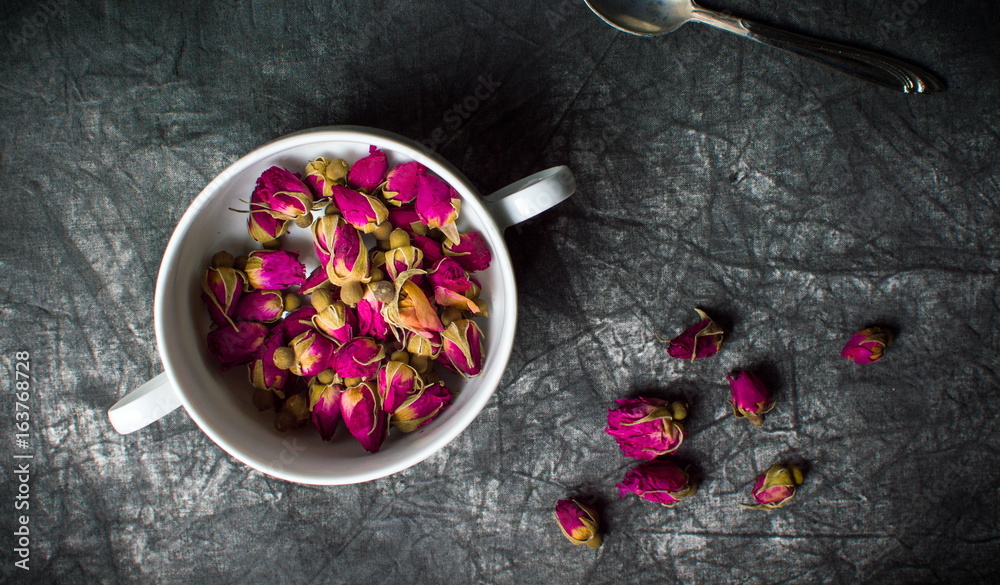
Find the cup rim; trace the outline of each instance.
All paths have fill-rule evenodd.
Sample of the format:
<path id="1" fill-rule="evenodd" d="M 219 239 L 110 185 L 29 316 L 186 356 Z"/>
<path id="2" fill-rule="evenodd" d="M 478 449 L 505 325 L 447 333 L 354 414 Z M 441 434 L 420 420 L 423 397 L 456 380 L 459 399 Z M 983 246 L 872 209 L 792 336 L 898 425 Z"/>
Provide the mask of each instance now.
<path id="1" fill-rule="evenodd" d="M 193 200 L 178 221 L 165 249 L 157 278 L 154 296 L 154 328 L 159 354 L 167 376 L 185 410 L 195 423 L 213 442 L 242 463 L 270 476 L 296 483 L 315 485 L 341 485 L 359 483 L 384 477 L 411 467 L 439 451 L 465 430 L 484 408 L 498 387 L 512 352 L 517 320 L 517 291 L 511 259 L 501 230 L 483 202 L 479 193 L 464 175 L 439 155 L 413 140 L 379 129 L 357 126 L 324 126 L 298 131 L 278 138 L 261 146 L 242 156 L 212 179 Z M 170 351 L 175 342 L 167 328 L 171 320 L 166 311 L 165 299 L 180 269 L 176 260 L 183 241 L 199 213 L 230 179 L 263 159 L 293 147 L 320 142 L 334 141 L 372 144 L 422 163 L 451 185 L 461 194 L 463 208 L 472 207 L 483 221 L 478 228 L 490 232 L 494 265 L 501 271 L 505 318 L 492 334 L 500 337 L 497 352 L 491 356 L 489 366 L 483 370 L 479 389 L 447 425 L 439 428 L 439 432 L 409 456 L 370 471 L 344 474 L 310 474 L 277 467 L 247 454 L 211 426 L 188 398 L 187 393 L 179 383 Z"/>

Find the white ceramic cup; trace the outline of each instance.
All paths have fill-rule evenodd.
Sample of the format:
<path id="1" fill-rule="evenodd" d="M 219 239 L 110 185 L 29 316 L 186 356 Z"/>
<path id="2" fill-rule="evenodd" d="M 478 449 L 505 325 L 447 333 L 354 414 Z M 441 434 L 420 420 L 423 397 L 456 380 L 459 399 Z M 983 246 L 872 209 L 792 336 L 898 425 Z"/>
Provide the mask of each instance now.
<path id="1" fill-rule="evenodd" d="M 509 359 L 514 339 L 517 309 L 516 288 L 510 257 L 503 238 L 503 230 L 557 204 L 575 191 L 574 175 L 564 165 L 539 172 L 484 198 L 457 169 L 419 143 L 379 129 L 340 126 L 311 129 L 284 136 L 242 157 L 209 183 L 182 216 L 165 250 L 156 285 L 154 305 L 155 334 L 165 372 L 124 397 L 108 411 L 112 426 L 122 434 L 137 431 L 183 405 L 192 419 L 219 446 L 240 461 L 268 475 L 298 483 L 328 485 L 357 483 L 389 475 L 414 465 L 444 447 L 473 421 L 497 387 Z M 455 399 L 432 423 L 407 435 L 393 431 L 379 453 L 369 454 L 341 428 L 331 442 L 323 442 L 311 426 L 284 434 L 273 429 L 273 412 L 258 412 L 251 402 L 253 392 L 244 366 L 222 374 L 208 352 L 206 339 L 210 321 L 199 297 L 202 274 L 216 251 L 227 250 L 237 255 L 255 248 L 246 231 L 246 216 L 228 209 L 244 207 L 261 172 L 274 165 L 299 173 L 316 157 L 343 158 L 352 162 L 368 154 L 370 144 L 386 152 L 391 165 L 418 160 L 454 187 L 463 197 L 458 229 L 481 231 L 494 257 L 489 269 L 477 273 L 491 316 L 477 320 L 485 336 L 485 360 L 482 374 L 474 379 L 446 378 L 449 387 L 459 392 Z M 316 264 L 309 230 L 291 227 L 283 248 L 300 252 L 310 271 Z"/>

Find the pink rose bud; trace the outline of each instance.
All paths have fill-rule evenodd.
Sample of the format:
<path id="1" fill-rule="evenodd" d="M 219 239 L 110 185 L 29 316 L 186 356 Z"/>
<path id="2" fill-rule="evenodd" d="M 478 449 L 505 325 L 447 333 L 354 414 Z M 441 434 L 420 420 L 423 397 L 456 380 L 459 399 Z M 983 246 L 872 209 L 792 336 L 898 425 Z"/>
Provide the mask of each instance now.
<path id="1" fill-rule="evenodd" d="M 448 389 L 439 383 L 435 383 L 424 388 L 420 393 L 411 395 L 396 409 L 391 418 L 392 425 L 401 432 L 408 433 L 428 424 L 435 419 L 452 400 L 452 395 Z"/>
<path id="2" fill-rule="evenodd" d="M 269 290 L 253 290 L 241 296 L 233 315 L 233 319 L 269 323 L 278 320 L 284 312 L 284 297 L 279 291 Z"/>
<path id="3" fill-rule="evenodd" d="M 374 197 L 336 184 L 332 189 L 333 199 L 345 221 L 357 229 L 365 233 L 372 233 L 380 223 L 384 222 L 388 216 L 388 211 L 380 201 Z"/>
<path id="4" fill-rule="evenodd" d="M 360 285 L 370 281 L 368 251 L 362 239 L 362 234 L 339 216 L 328 215 L 320 218 L 313 225 L 313 234 L 314 246 L 321 263 L 325 266 L 329 281 L 334 285 L 342 288 L 341 299 L 349 306 L 354 306 L 364 293 Z"/>
<path id="5" fill-rule="evenodd" d="M 659 456 L 675 452 L 680 446 L 686 434 L 681 421 L 688 415 L 686 405 L 680 402 L 668 403 L 661 399 L 640 397 L 635 399 L 626 399 L 616 400 L 617 408 L 608 410 L 608 425 L 604 431 L 615 438 L 625 456 L 639 459 L 652 460 Z"/>
<path id="6" fill-rule="evenodd" d="M 599 521 L 595 508 L 573 499 L 557 500 L 555 508 L 555 517 L 563 535 L 575 545 L 581 545 L 585 544 L 592 549 L 598 549 L 604 540 L 599 530 Z"/>
<path id="7" fill-rule="evenodd" d="M 415 202 L 415 209 L 421 221 L 429 227 L 438 228 L 453 242 L 459 241 L 459 234 L 454 223 L 459 213 L 461 205 L 460 194 L 443 180 L 432 174 L 425 174 L 420 177 L 418 192 Z"/>
<path id="8" fill-rule="evenodd" d="M 458 243 L 446 242 L 443 248 L 444 254 L 453 257 L 468 273 L 485 270 L 490 266 L 492 259 L 491 253 L 486 244 L 485 240 L 480 232 L 467 232 L 460 235 Z"/>
<path id="9" fill-rule="evenodd" d="M 375 189 L 385 181 L 388 168 L 387 156 L 375 146 L 370 146 L 370 154 L 356 162 L 350 169 L 347 176 L 347 185 L 354 189 L 362 190 L 368 193 L 373 193 Z"/>
<path id="10" fill-rule="evenodd" d="M 324 157 L 320 157 L 306 165 L 304 182 L 310 187 L 314 200 L 329 200 L 332 196 L 332 186 L 337 185 L 344 185 L 349 168 L 348 164 L 342 159 L 331 160 Z"/>
<path id="11" fill-rule="evenodd" d="M 386 305 L 384 315 L 388 323 L 424 336 L 429 336 L 430 333 L 443 331 L 444 327 L 441 322 L 434 305 L 430 302 L 420 287 L 407 277 L 409 273 L 405 273 L 398 278 L 396 301 Z"/>
<path id="12" fill-rule="evenodd" d="M 673 462 L 666 460 L 655 460 L 641 464 L 627 473 L 622 483 L 616 485 L 622 498 L 631 492 L 645 500 L 661 504 L 666 507 L 672 507 L 679 501 L 696 493 L 698 487 L 692 484 L 689 474 Z"/>
<path id="13" fill-rule="evenodd" d="M 287 344 L 300 335 L 314 329 L 312 323 L 312 319 L 316 314 L 315 308 L 309 306 L 303 306 L 291 312 L 275 327 L 281 330 L 284 343 Z"/>
<path id="14" fill-rule="evenodd" d="M 357 317 L 355 312 L 340 301 L 335 301 L 318 312 L 312 319 L 313 325 L 320 331 L 339 344 L 343 344 L 353 339 L 357 328 Z"/>
<path id="15" fill-rule="evenodd" d="M 268 327 L 260 323 L 250 322 L 236 322 L 235 327 L 227 326 L 211 331 L 206 338 L 209 351 L 218 361 L 220 365 L 220 370 L 225 371 L 239 365 L 251 363 L 268 333 Z"/>
<path id="16" fill-rule="evenodd" d="M 231 317 L 235 312 L 239 299 L 243 295 L 247 282 L 245 274 L 238 270 L 231 268 L 213 268 L 206 269 L 203 277 L 201 298 L 206 305 L 212 320 L 219 327 L 229 326 L 234 327 Z"/>
<path id="17" fill-rule="evenodd" d="M 386 184 L 383 188 L 383 197 L 391 204 L 398 206 L 411 203 L 416 199 L 421 177 L 429 172 L 426 166 L 416 161 L 398 165 L 389 172 L 386 178 Z"/>
<path id="18" fill-rule="evenodd" d="M 343 420 L 348 430 L 361 444 L 368 451 L 373 453 L 378 452 L 388 433 L 388 417 L 382 408 L 380 399 L 373 385 L 369 382 L 364 382 L 356 386 L 346 389 L 341 395 L 340 403 Z"/>
<path id="19" fill-rule="evenodd" d="M 319 288 L 326 288 L 330 283 L 327 275 L 325 266 L 321 265 L 315 268 L 307 277 L 299 292 L 306 294 L 310 294 Z"/>
<path id="20" fill-rule="evenodd" d="M 318 383 L 310 388 L 310 404 L 311 418 L 314 426 L 318 431 L 321 437 L 325 441 L 331 440 L 341 419 L 341 396 L 345 390 L 343 386 L 336 384 L 323 385 Z"/>
<path id="21" fill-rule="evenodd" d="M 467 378 L 475 377 L 481 373 L 484 358 L 483 351 L 482 332 L 473 321 L 466 319 L 459 319 L 450 324 L 441 335 L 442 341 L 442 354 L 439 359 L 443 365 Z"/>
<path id="22" fill-rule="evenodd" d="M 383 409 L 391 415 L 410 395 L 419 391 L 422 387 L 422 382 L 415 369 L 407 364 L 396 361 L 388 361 L 379 369 L 377 377 L 377 386 L 379 394 L 383 402 Z"/>
<path id="23" fill-rule="evenodd" d="M 411 244 L 422 251 L 424 259 L 424 266 L 431 267 L 436 263 L 445 257 L 442 247 L 442 244 L 431 238 L 420 234 L 411 234 Z"/>
<path id="24" fill-rule="evenodd" d="M 468 275 L 457 261 L 446 257 L 437 262 L 427 274 L 434 291 L 434 299 L 437 304 L 446 307 L 451 306 L 474 313 L 479 313 L 480 309 L 475 302 L 464 294 L 473 289 L 473 284 Z"/>
<path id="25" fill-rule="evenodd" d="M 724 333 L 721 327 L 709 318 L 707 314 L 696 308 L 701 320 L 670 341 L 667 353 L 674 358 L 695 360 L 695 359 L 711 357 L 717 353 L 721 347 Z"/>
<path id="26" fill-rule="evenodd" d="M 285 234 L 288 229 L 289 221 L 275 218 L 267 211 L 262 210 L 258 211 L 251 211 L 248 218 L 247 226 L 250 237 L 256 241 L 262 243 L 266 243 L 272 241 Z"/>
<path id="27" fill-rule="evenodd" d="M 745 507 L 752 509 L 769 510 L 781 507 L 791 500 L 795 494 L 798 486 L 802 484 L 804 478 L 801 470 L 793 465 L 774 465 L 766 473 L 759 476 L 756 480 L 752 490 L 752 496 L 757 504 L 740 504 Z"/>
<path id="28" fill-rule="evenodd" d="M 367 289 L 362 299 L 358 304 L 356 308 L 358 319 L 359 335 L 365 337 L 370 337 L 378 341 L 384 341 L 387 337 L 389 333 L 389 327 L 385 319 L 382 314 L 384 304 L 376 298 L 375 294 L 369 289 Z"/>
<path id="29" fill-rule="evenodd" d="M 385 350 L 382 345 L 369 338 L 356 338 L 346 343 L 336 351 L 333 367 L 338 376 L 345 378 L 359 378 L 365 380 L 374 378 L 378 372 L 381 360 L 385 357 Z"/>
<path id="30" fill-rule="evenodd" d="M 298 176 L 282 168 L 274 166 L 266 170 L 258 179 L 251 199 L 250 208 L 251 212 L 265 211 L 277 220 L 303 222 L 311 221 L 311 211 L 313 204 L 312 192 L 307 185 L 300 180 Z"/>
<path id="31" fill-rule="evenodd" d="M 401 207 L 399 208 L 389 208 L 388 213 L 388 220 L 394 229 L 402 229 L 407 232 L 412 236 L 414 232 L 414 224 L 423 225 L 416 211 L 413 207 Z"/>
<path id="32" fill-rule="evenodd" d="M 280 397 L 284 397 L 282 390 L 289 377 L 288 371 L 277 367 L 274 362 L 274 350 L 285 345 L 282 332 L 279 328 L 275 327 L 266 336 L 263 343 L 257 352 L 254 359 L 249 366 L 249 377 L 251 385 L 258 389 L 274 392 Z"/>
<path id="33" fill-rule="evenodd" d="M 334 365 L 334 358 L 337 347 L 335 343 L 314 329 L 311 329 L 293 339 L 289 345 L 294 352 L 294 361 L 289 369 L 294 375 L 306 377 L 314 376 Z"/>
<path id="34" fill-rule="evenodd" d="M 406 337 L 405 349 L 410 353 L 417 356 L 423 356 L 432 359 L 437 359 L 441 353 L 442 347 L 441 335 L 433 332 L 428 332 L 423 335 L 411 333 Z"/>
<path id="35" fill-rule="evenodd" d="M 757 427 L 761 427 L 763 423 L 763 415 L 773 409 L 774 403 L 767 387 L 759 378 L 749 371 L 737 371 L 725 378 L 729 381 L 731 392 L 731 402 L 735 417 L 745 417 Z"/>
<path id="36" fill-rule="evenodd" d="M 893 342 L 893 337 L 891 331 L 877 327 L 859 330 L 849 340 L 842 350 L 841 355 L 859 365 L 869 364 L 877 361 L 882 358 L 884 349 L 891 346 Z"/>
<path id="37" fill-rule="evenodd" d="M 281 250 L 255 250 L 249 254 L 245 270 L 250 285 L 255 289 L 278 290 L 305 283 L 305 266 L 298 259 L 298 253 Z"/>
<path id="38" fill-rule="evenodd" d="M 421 269 L 424 256 L 420 249 L 411 245 L 407 245 L 390 249 L 385 254 L 385 263 L 383 268 L 390 280 L 394 281 L 401 274 L 410 270 Z"/>

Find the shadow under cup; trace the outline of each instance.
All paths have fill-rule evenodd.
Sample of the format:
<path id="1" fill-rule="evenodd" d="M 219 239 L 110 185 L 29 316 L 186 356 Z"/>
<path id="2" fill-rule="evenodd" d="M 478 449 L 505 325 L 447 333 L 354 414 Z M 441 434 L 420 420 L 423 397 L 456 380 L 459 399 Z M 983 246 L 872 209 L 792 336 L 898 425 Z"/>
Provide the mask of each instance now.
<path id="1" fill-rule="evenodd" d="M 326 130 L 301 133 L 280 139 L 241 158 L 207 186 L 182 217 L 166 249 L 157 282 L 154 312 L 156 335 L 164 367 L 187 412 L 211 439 L 241 462 L 270 475 L 293 482 L 328 485 L 354 483 L 375 479 L 405 469 L 438 451 L 465 429 L 483 408 L 498 385 L 511 353 L 516 321 L 516 292 L 511 262 L 501 232 L 467 180 L 446 163 L 404 139 L 351 130 Z M 456 188 L 463 200 L 458 222 L 460 231 L 481 231 L 494 257 L 489 269 L 473 274 L 482 284 L 482 297 L 488 304 L 490 317 L 475 319 L 484 333 L 485 364 L 481 375 L 469 381 L 455 375 L 441 376 L 446 386 L 457 394 L 453 402 L 430 424 L 406 435 L 392 428 L 380 452 L 370 455 L 341 426 L 332 441 L 323 442 L 311 424 L 291 432 L 278 432 L 273 425 L 274 411 L 259 412 L 252 404 L 253 390 L 244 365 L 223 373 L 208 352 L 206 338 L 211 323 L 200 296 L 202 275 L 216 252 L 225 249 L 235 256 L 260 247 L 247 235 L 247 215 L 229 209 L 244 209 L 260 173 L 275 165 L 301 174 L 307 162 L 321 156 L 355 161 L 368 154 L 369 145 L 379 146 L 387 155 L 391 166 L 416 159 Z M 299 253 L 309 272 L 318 265 L 308 229 L 291 226 L 282 248 Z"/>

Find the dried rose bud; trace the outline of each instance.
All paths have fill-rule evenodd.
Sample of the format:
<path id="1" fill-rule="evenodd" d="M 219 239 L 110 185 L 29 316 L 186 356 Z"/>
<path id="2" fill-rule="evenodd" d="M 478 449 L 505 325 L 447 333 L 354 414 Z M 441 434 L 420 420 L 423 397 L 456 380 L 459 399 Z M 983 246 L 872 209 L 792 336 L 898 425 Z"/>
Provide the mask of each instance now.
<path id="1" fill-rule="evenodd" d="M 563 535 L 575 545 L 581 545 L 585 544 L 592 549 L 598 549 L 604 540 L 599 530 L 599 521 L 595 508 L 573 499 L 557 500 L 555 508 L 555 517 Z"/>
<path id="2" fill-rule="evenodd" d="M 399 361 L 388 361 L 379 369 L 377 377 L 377 386 L 379 394 L 383 402 L 383 408 L 388 414 L 392 414 L 410 395 L 419 392 L 423 385 L 420 377 L 412 367 Z"/>
<path id="3" fill-rule="evenodd" d="M 893 339 L 891 331 L 877 327 L 873 327 L 860 330 L 853 335 L 842 350 L 841 355 L 859 365 L 869 364 L 877 361 L 882 358 L 884 349 L 892 345 Z"/>
<path id="4" fill-rule="evenodd" d="M 768 471 L 757 478 L 752 489 L 752 496 L 757 504 L 740 504 L 747 508 L 765 510 L 769 510 L 781 507 L 793 498 L 797 490 L 797 486 L 803 483 L 803 475 L 801 470 L 793 465 L 774 465 Z"/>
<path id="5" fill-rule="evenodd" d="M 748 371 L 737 371 L 725 377 L 729 381 L 731 392 L 731 402 L 735 417 L 745 417 L 757 427 L 761 427 L 763 423 L 763 415 L 773 409 L 774 403 L 767 387 L 756 375 Z"/>
<path id="6" fill-rule="evenodd" d="M 337 351 L 334 358 L 333 367 L 338 376 L 345 378 L 357 378 L 365 380 L 375 377 L 379 369 L 380 362 L 385 356 L 385 348 L 380 344 L 369 338 L 356 338 L 342 345 Z"/>
<path id="7" fill-rule="evenodd" d="M 321 265 L 313 270 L 306 278 L 305 282 L 301 286 L 299 290 L 301 293 L 310 294 L 320 288 L 325 288 L 331 285 L 327 275 L 325 266 Z"/>
<path id="8" fill-rule="evenodd" d="M 234 328 L 232 317 L 247 284 L 246 276 L 243 272 L 230 268 L 208 268 L 203 275 L 201 297 L 207 308 L 213 322 L 220 327 L 229 326 Z"/>
<path id="9" fill-rule="evenodd" d="M 255 250 L 249 254 L 246 269 L 247 278 L 251 286 L 256 289 L 279 290 L 292 286 L 304 284 L 305 280 L 305 267 L 298 259 L 298 253 L 281 250 Z"/>
<path id="10" fill-rule="evenodd" d="M 357 318 L 355 312 L 340 301 L 335 301 L 318 311 L 311 321 L 316 328 L 339 344 L 345 344 L 353 338 L 357 329 Z"/>
<path id="11" fill-rule="evenodd" d="M 685 418 L 687 414 L 686 405 L 680 402 L 668 403 L 661 399 L 640 397 L 635 399 L 626 399 L 616 400 L 617 408 L 608 410 L 608 425 L 604 431 L 615 438 L 625 456 L 640 459 L 651 460 L 659 456 L 675 452 L 679 448 L 685 437 L 684 427 L 679 421 Z"/>
<path id="12" fill-rule="evenodd" d="M 303 392 L 289 396 L 282 404 L 274 419 L 274 426 L 278 431 L 285 432 L 300 427 L 306 423 L 310 417 L 308 396 Z"/>
<path id="13" fill-rule="evenodd" d="M 460 234 L 460 238 L 457 243 L 449 241 L 444 244 L 443 251 L 445 255 L 453 257 L 466 271 L 471 272 L 486 270 L 491 265 L 492 255 L 481 233 L 475 231 Z"/>
<path id="14" fill-rule="evenodd" d="M 268 327 L 260 323 L 250 322 L 237 322 L 234 327 L 227 326 L 211 331 L 206 338 L 209 351 L 218 361 L 223 372 L 239 365 L 250 363 L 263 343 L 268 333 Z"/>
<path id="15" fill-rule="evenodd" d="M 424 257 L 423 252 L 418 248 L 410 245 L 409 237 L 401 229 L 393 232 L 392 240 L 395 240 L 395 236 L 398 235 L 405 237 L 405 241 L 402 245 L 394 246 L 384 254 L 384 271 L 393 282 L 401 274 L 407 271 L 421 268 Z"/>
<path id="16" fill-rule="evenodd" d="M 672 507 L 679 501 L 696 493 L 698 487 L 692 484 L 689 474 L 675 463 L 667 460 L 655 460 L 641 464 L 627 473 L 622 483 L 617 484 L 621 498 L 632 493 L 645 500 L 661 504 L 666 507 Z"/>
<path id="17" fill-rule="evenodd" d="M 432 332 L 426 332 L 422 334 L 410 333 L 406 341 L 406 347 L 407 351 L 415 356 L 420 356 L 432 359 L 437 359 L 441 353 L 442 347 L 441 337 L 438 333 Z"/>
<path id="18" fill-rule="evenodd" d="M 284 397 L 282 390 L 289 377 L 289 372 L 276 366 L 274 362 L 274 352 L 277 348 L 285 346 L 285 341 L 281 330 L 275 328 L 268 333 L 256 354 L 254 359 L 249 365 L 249 377 L 251 385 L 257 389 L 272 392 Z"/>
<path id="19" fill-rule="evenodd" d="M 423 174 L 419 180 L 419 186 L 415 204 L 415 209 L 421 221 L 429 227 L 440 229 L 448 239 L 454 242 L 460 241 L 457 228 L 454 223 L 460 212 L 461 202 L 460 196 L 457 191 L 437 176 L 430 174 Z"/>
<path id="20" fill-rule="evenodd" d="M 306 217 L 311 220 L 311 210 L 313 206 L 313 199 L 311 190 L 298 176 L 282 168 L 274 166 L 264 171 L 258 179 L 251 199 L 250 208 L 252 212 L 266 211 L 275 219 L 286 221 L 305 222 Z"/>
<path id="21" fill-rule="evenodd" d="M 289 313 L 275 328 L 281 331 L 285 344 L 290 343 L 293 339 L 306 332 L 314 329 L 312 323 L 312 319 L 316 314 L 315 308 L 308 306 L 303 306 Z"/>
<path id="22" fill-rule="evenodd" d="M 370 233 L 375 231 L 381 223 L 387 219 L 388 212 L 384 205 L 375 197 L 336 184 L 332 189 L 333 199 L 344 220 L 357 229 L 365 233 Z"/>
<path id="23" fill-rule="evenodd" d="M 387 338 L 389 331 L 389 327 L 382 315 L 383 303 L 377 299 L 370 287 L 371 282 L 362 299 L 358 304 L 356 308 L 358 320 L 358 332 L 360 336 L 366 337 L 370 337 L 378 341 L 383 341 Z"/>
<path id="24" fill-rule="evenodd" d="M 445 257 L 441 243 L 427 236 L 418 234 L 411 234 L 411 242 L 413 246 L 420 249 L 423 253 L 425 266 L 430 267 Z"/>
<path id="25" fill-rule="evenodd" d="M 391 204 L 398 206 L 411 203 L 416 199 L 421 177 L 430 171 L 421 163 L 414 161 L 398 165 L 389 172 L 386 178 L 386 183 L 383 189 L 383 197 Z"/>
<path id="26" fill-rule="evenodd" d="M 457 261 L 446 257 L 437 262 L 428 274 L 429 281 L 434 291 L 434 299 L 436 303 L 444 307 L 454 307 L 471 312 L 476 315 L 481 310 L 474 300 L 465 295 L 474 288 L 468 274 Z"/>
<path id="27" fill-rule="evenodd" d="M 258 211 L 251 211 L 248 218 L 247 225 L 248 232 L 251 238 L 260 243 L 264 243 L 273 242 L 286 233 L 288 229 L 289 221 L 275 218 L 267 211 L 262 210 Z"/>
<path id="28" fill-rule="evenodd" d="M 388 417 L 382 408 L 381 401 L 372 383 L 366 382 L 347 388 L 341 395 L 340 403 L 343 420 L 348 430 L 361 444 L 368 451 L 373 453 L 378 452 L 388 433 Z"/>
<path id="29" fill-rule="evenodd" d="M 406 207 L 396 207 L 388 208 L 388 221 L 393 229 L 403 229 L 412 236 L 415 232 L 415 229 L 421 226 L 426 234 L 426 226 L 423 225 L 416 211 L 413 207 L 408 206 Z"/>
<path id="30" fill-rule="evenodd" d="M 351 188 L 362 190 L 368 193 L 373 193 L 375 189 L 385 181 L 388 168 L 387 156 L 375 146 L 370 146 L 369 155 L 357 161 L 350 169 L 347 176 L 347 183 Z"/>
<path id="31" fill-rule="evenodd" d="M 439 359 L 443 365 L 467 378 L 478 376 L 481 372 L 484 358 L 482 332 L 473 321 L 466 319 L 461 319 L 451 323 L 441 335 L 442 341 L 442 355 Z"/>
<path id="32" fill-rule="evenodd" d="M 701 320 L 670 341 L 667 353 L 674 358 L 695 360 L 694 359 L 710 357 L 718 352 L 722 344 L 724 332 L 706 313 L 696 308 L 696 312 L 700 315 Z"/>
<path id="33" fill-rule="evenodd" d="M 396 409 L 391 418 L 392 425 L 401 432 L 408 433 L 428 424 L 452 401 L 452 395 L 448 389 L 439 383 L 435 383 L 427 386 L 419 393 L 409 397 Z"/>
<path id="34" fill-rule="evenodd" d="M 436 311 L 435 307 L 428 299 L 421 288 L 409 278 L 417 271 L 407 271 L 399 276 L 396 280 L 396 300 L 386 305 L 384 313 L 387 322 L 394 326 L 426 336 L 432 332 L 439 332 L 444 330 Z"/>
<path id="35" fill-rule="evenodd" d="M 349 306 L 355 306 L 363 294 L 361 284 L 370 282 L 368 251 L 362 239 L 362 234 L 339 216 L 328 215 L 321 218 L 313 224 L 313 234 L 314 246 L 321 263 L 325 266 L 328 278 L 333 285 L 341 287 L 341 299 Z"/>
<path id="36" fill-rule="evenodd" d="M 310 188 L 316 201 L 328 200 L 332 197 L 332 186 L 345 184 L 349 168 L 348 164 L 342 159 L 329 159 L 321 157 L 305 165 L 305 182 Z"/>
<path id="37" fill-rule="evenodd" d="M 295 375 L 307 377 L 314 376 L 326 369 L 333 366 L 335 354 L 337 347 L 335 343 L 315 330 L 311 329 L 293 339 L 289 345 L 294 353 L 294 360 L 289 369 Z"/>
<path id="38" fill-rule="evenodd" d="M 331 440 L 341 419 L 341 396 L 345 389 L 342 385 L 335 384 L 315 384 L 310 389 L 310 411 L 313 424 L 324 441 Z"/>
<path id="39" fill-rule="evenodd" d="M 273 322 L 280 318 L 284 311 L 284 298 L 281 292 L 270 290 L 252 290 L 241 297 L 233 314 L 233 319 L 266 323 Z"/>

